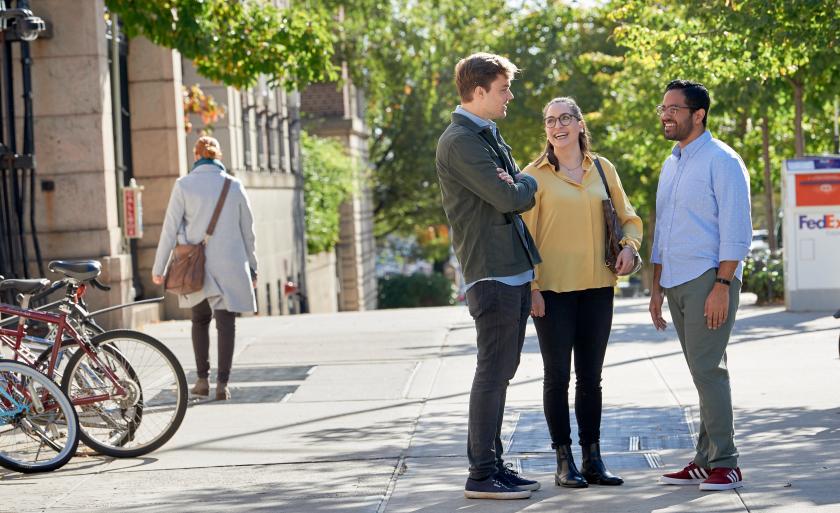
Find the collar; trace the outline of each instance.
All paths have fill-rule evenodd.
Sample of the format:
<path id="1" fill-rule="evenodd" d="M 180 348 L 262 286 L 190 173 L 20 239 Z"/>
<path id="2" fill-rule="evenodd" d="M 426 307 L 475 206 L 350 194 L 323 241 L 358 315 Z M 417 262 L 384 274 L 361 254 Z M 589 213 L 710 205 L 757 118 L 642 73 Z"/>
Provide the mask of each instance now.
<path id="1" fill-rule="evenodd" d="M 553 172 L 557 171 L 548 159 L 548 155 L 545 151 L 534 161 L 533 165 L 538 168 L 546 167 Z M 594 154 L 586 153 L 583 158 L 582 166 L 585 171 L 594 165 Z"/>
<path id="2" fill-rule="evenodd" d="M 679 160 L 684 152 L 688 158 L 693 157 L 699 150 L 703 146 L 713 138 L 709 130 L 705 130 L 702 134 L 684 148 L 680 148 L 679 144 L 675 145 L 672 150 L 672 154 Z"/>
<path id="3" fill-rule="evenodd" d="M 468 111 L 460 105 L 458 105 L 452 115 L 452 121 L 472 129 L 477 132 L 479 132 L 485 129 L 490 128 L 494 133 L 496 129 L 496 125 L 493 121 L 482 118 Z M 463 123 L 460 118 L 470 123 Z"/>
<path id="4" fill-rule="evenodd" d="M 225 167 L 221 160 L 215 159 L 202 158 L 195 161 L 193 165 L 192 170 L 194 170 L 199 167 L 208 165 L 213 166 L 219 169 L 223 172 L 227 171 Z"/>

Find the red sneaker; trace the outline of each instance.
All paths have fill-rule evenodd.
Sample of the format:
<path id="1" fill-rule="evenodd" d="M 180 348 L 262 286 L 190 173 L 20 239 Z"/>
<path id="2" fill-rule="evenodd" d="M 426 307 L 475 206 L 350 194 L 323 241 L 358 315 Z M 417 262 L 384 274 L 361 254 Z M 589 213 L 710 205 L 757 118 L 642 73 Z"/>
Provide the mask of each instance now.
<path id="1" fill-rule="evenodd" d="M 660 477 L 660 483 L 675 485 L 689 485 L 701 483 L 706 479 L 710 477 L 712 471 L 706 468 L 702 468 L 691 462 L 690 464 L 680 471 L 672 473 L 666 474 Z"/>
<path id="2" fill-rule="evenodd" d="M 741 472 L 739 468 L 733 468 L 719 467 L 713 469 L 711 475 L 699 485 L 700 490 L 705 490 L 709 491 L 734 489 L 743 486 L 743 480 Z"/>

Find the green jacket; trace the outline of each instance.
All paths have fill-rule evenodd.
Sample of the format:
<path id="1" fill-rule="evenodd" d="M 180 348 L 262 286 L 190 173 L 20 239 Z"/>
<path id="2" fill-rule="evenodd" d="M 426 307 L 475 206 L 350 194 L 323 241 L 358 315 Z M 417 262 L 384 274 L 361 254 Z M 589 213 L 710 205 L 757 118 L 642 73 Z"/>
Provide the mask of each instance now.
<path id="1" fill-rule="evenodd" d="M 436 168 L 441 190 L 443 207 L 452 229 L 451 234 L 455 253 L 461 265 L 465 281 L 469 283 L 483 278 L 513 276 L 533 268 L 541 259 L 530 233 L 518 214 L 534 207 L 537 183 L 532 177 L 522 174 L 512 158 L 509 147 L 499 135 L 501 145 L 494 137 L 489 127 L 483 129 L 463 115 L 452 113 L 452 122 L 439 139 L 436 156 Z M 504 168 L 517 181 L 511 185 L 499 180 L 496 168 Z"/>

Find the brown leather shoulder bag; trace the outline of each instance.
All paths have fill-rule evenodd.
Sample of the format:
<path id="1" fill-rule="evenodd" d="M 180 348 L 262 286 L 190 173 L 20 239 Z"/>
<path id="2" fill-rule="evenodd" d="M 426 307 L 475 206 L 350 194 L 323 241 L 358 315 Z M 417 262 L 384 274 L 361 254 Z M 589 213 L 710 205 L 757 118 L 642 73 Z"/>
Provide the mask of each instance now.
<path id="1" fill-rule="evenodd" d="M 608 199 L 602 200 L 602 205 L 605 222 L 605 264 L 612 272 L 617 274 L 616 264 L 618 256 L 622 249 L 620 242 L 624 236 L 620 220 L 614 207 L 611 197 L 610 189 L 600 162 L 599 158 L 595 157 L 594 161 L 604 185 Z M 634 267 L 628 274 L 632 274 L 640 270 L 642 263 L 641 258 L 638 252 L 634 251 Z"/>
<path id="2" fill-rule="evenodd" d="M 232 181 L 230 178 L 226 178 L 205 236 L 200 244 L 177 244 L 173 250 L 168 268 L 165 277 L 165 291 L 181 295 L 189 294 L 201 290 L 203 286 L 205 271 L 205 245 L 213 233 Z"/>

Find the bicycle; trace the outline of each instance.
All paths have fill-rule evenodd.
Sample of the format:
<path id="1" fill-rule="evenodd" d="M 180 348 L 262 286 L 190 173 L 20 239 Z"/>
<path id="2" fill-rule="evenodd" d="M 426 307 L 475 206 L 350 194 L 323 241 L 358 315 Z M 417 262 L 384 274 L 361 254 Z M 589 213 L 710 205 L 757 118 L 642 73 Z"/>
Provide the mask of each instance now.
<path id="1" fill-rule="evenodd" d="M 79 440 L 79 423 L 74 408 L 66 394 L 51 380 L 36 370 L 19 362 L 0 359 L 0 465 L 12 470 L 27 473 L 51 471 L 59 468 L 68 462 L 76 452 Z"/>
<path id="2" fill-rule="evenodd" d="M 173 353 L 160 341 L 146 334 L 130 330 L 116 330 L 93 334 L 74 316 L 69 297 L 55 307 L 57 312 L 38 311 L 28 307 L 32 297 L 45 292 L 53 286 L 47 279 L 37 280 L 5 280 L 0 283 L 0 291 L 15 290 L 20 293 L 20 307 L 0 304 L 0 313 L 17 317 L 18 326 L 16 331 L 0 325 L 0 344 L 12 349 L 16 359 L 41 370 L 49 377 L 55 377 L 76 408 L 79 419 L 81 441 L 99 453 L 115 457 L 136 457 L 157 449 L 172 437 L 182 422 L 187 406 L 187 385 L 185 373 Z M 99 266 L 81 267 L 77 263 L 51 262 L 50 269 L 64 273 L 74 286 L 99 275 Z M 50 325 L 50 335 L 46 338 L 36 336 L 27 329 L 28 319 Z M 39 354 L 32 350 L 33 345 L 46 346 L 45 350 Z"/>

